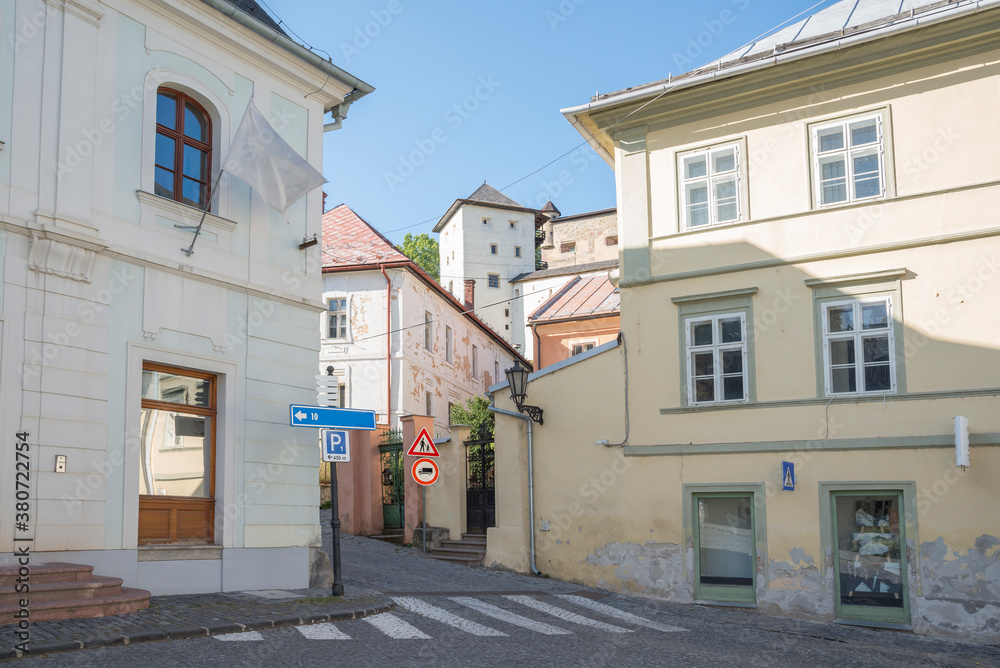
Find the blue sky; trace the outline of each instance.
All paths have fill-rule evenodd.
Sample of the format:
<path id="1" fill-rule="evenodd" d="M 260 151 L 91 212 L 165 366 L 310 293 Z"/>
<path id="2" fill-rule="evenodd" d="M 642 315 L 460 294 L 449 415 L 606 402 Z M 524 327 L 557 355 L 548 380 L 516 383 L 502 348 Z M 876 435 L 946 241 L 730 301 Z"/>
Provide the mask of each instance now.
<path id="1" fill-rule="evenodd" d="M 351 2 L 304 0 L 262 0 L 266 7 L 305 43 L 328 52 L 335 64 L 377 88 L 353 105 L 342 129 L 325 134 L 324 168 L 328 207 L 345 202 L 397 244 L 407 232 L 428 232 L 455 199 L 469 196 L 485 180 L 523 205 L 541 207 L 549 196 L 565 216 L 615 206 L 614 172 L 586 145 L 572 150 L 583 141 L 558 110 L 588 102 L 595 91 L 610 92 L 680 74 L 712 60 L 756 38 L 815 4 L 809 0 L 704 0 L 694 3 L 593 0 L 509 0 L 505 2 L 418 2 L 414 0 L 362 0 Z M 565 157 L 529 176 L 568 151 Z"/>

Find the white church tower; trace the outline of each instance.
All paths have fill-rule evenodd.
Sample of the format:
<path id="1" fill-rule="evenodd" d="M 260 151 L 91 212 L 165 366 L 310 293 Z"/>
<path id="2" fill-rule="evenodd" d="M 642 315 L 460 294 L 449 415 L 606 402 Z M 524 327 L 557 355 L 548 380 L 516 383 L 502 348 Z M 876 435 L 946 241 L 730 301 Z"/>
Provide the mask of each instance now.
<path id="1" fill-rule="evenodd" d="M 542 212 L 520 204 L 485 183 L 467 198 L 456 200 L 432 230 L 439 234 L 441 284 L 488 325 L 520 351 L 525 349 L 525 317 L 521 296 L 522 286 L 509 282 L 514 278 L 535 270 L 535 239 L 536 217 L 541 220 Z"/>

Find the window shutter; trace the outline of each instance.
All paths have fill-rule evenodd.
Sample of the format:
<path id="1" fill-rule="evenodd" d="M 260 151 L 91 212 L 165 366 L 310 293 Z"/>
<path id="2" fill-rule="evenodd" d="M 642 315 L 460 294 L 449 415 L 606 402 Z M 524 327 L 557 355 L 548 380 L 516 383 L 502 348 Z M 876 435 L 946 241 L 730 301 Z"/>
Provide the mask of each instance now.
<path id="1" fill-rule="evenodd" d="M 348 341 L 352 341 L 351 315 L 352 313 L 352 295 L 347 295 L 345 303 L 346 315 L 344 332 L 343 333 L 343 338 Z"/>
<path id="2" fill-rule="evenodd" d="M 878 141 L 878 150 L 879 160 L 881 197 L 886 195 L 886 181 L 887 181 L 885 169 L 885 150 L 882 117 L 880 113 L 876 118 Z"/>

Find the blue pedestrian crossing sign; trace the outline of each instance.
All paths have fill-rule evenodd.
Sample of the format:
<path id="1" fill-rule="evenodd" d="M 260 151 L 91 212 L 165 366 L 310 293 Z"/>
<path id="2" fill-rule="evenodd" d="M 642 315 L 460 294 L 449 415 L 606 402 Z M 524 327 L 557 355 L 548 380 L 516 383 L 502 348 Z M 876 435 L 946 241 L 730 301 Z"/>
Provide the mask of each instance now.
<path id="1" fill-rule="evenodd" d="M 782 490 L 787 491 L 794 491 L 795 487 L 795 482 L 794 465 L 792 462 L 782 461 Z"/>
<path id="2" fill-rule="evenodd" d="M 327 462 L 350 462 L 349 432 L 345 430 L 337 430 L 325 429 L 321 431 L 322 440 L 321 444 L 322 450 L 322 461 Z"/>

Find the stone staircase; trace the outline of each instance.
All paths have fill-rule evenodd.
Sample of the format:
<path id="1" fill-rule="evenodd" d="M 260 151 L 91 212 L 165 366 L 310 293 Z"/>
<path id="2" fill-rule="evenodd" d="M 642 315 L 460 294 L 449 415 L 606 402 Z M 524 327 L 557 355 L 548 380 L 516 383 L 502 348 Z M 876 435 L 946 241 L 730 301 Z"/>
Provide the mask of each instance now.
<path id="1" fill-rule="evenodd" d="M 384 529 L 382 534 L 370 536 L 371 538 L 398 545 L 404 545 L 404 528 L 390 528 L 388 529 Z"/>
<path id="2" fill-rule="evenodd" d="M 478 534 L 462 533 L 462 540 L 443 540 L 440 547 L 432 548 L 429 553 L 432 558 L 471 566 L 482 566 L 487 546 L 485 534 Z"/>
<path id="3" fill-rule="evenodd" d="M 148 607 L 150 595 L 148 591 L 123 587 L 121 578 L 93 576 L 93 566 L 65 563 L 31 564 L 27 592 L 16 592 L 16 585 L 26 583 L 18 581 L 18 566 L 0 566 L 0 624 L 11 624 L 21 621 L 15 615 L 21 610 L 20 599 L 27 599 L 31 622 L 110 616 L 131 613 Z"/>

